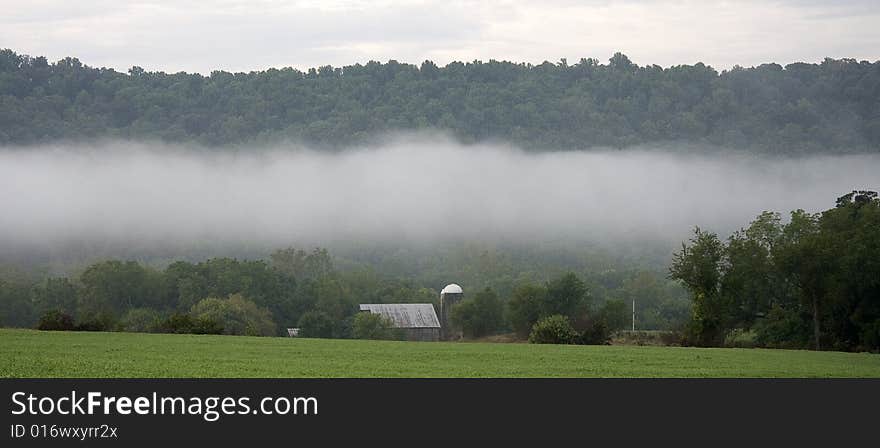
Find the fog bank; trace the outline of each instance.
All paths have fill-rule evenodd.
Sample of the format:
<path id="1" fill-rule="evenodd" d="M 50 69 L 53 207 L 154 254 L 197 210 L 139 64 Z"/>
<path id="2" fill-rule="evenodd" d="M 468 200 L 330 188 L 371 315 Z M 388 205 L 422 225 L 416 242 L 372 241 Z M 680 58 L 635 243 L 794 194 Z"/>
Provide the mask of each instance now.
<path id="1" fill-rule="evenodd" d="M 681 240 L 695 225 L 725 233 L 744 225 L 763 210 L 787 211 L 800 208 L 813 212 L 833 207 L 835 198 L 855 188 L 876 189 L 880 183 L 880 156 L 813 157 L 794 159 L 770 159 L 739 155 L 697 155 L 650 148 L 616 151 L 531 153 L 499 145 L 462 145 L 438 138 L 408 139 L 337 153 L 319 152 L 291 144 L 232 152 L 173 146 L 123 142 L 0 149 L 0 247 L 45 247 L 93 241 L 124 245 L 128 244 L 173 246 L 201 241 L 244 243 L 281 247 L 291 244 L 323 244 L 329 241 L 441 242 L 447 239 L 536 242 L 570 238 L 597 242 L 642 239 Z"/>

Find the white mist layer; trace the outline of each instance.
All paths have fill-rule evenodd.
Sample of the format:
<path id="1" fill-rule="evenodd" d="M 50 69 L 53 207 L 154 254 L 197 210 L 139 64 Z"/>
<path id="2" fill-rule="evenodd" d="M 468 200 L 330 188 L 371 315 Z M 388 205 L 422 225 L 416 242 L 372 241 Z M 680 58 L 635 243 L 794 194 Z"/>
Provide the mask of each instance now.
<path id="1" fill-rule="evenodd" d="M 112 142 L 94 146 L 63 145 L 0 150 L 0 244 L 51 246 L 88 241 L 172 245 L 204 240 L 281 246 L 305 240 L 317 244 L 330 240 L 399 241 L 441 241 L 448 239 L 510 240 L 527 243 L 572 238 L 601 242 L 643 239 L 680 240 L 696 225 L 724 233 L 745 225 L 761 211 L 821 210 L 833 207 L 835 198 L 856 188 L 877 188 L 880 178 L 880 156 L 815 157 L 791 159 L 686 154 L 656 149 L 586 152 L 530 153 L 498 145 L 462 145 L 438 138 L 395 140 L 383 146 L 339 152 L 319 152 L 293 145 L 234 152 L 172 146 Z"/>

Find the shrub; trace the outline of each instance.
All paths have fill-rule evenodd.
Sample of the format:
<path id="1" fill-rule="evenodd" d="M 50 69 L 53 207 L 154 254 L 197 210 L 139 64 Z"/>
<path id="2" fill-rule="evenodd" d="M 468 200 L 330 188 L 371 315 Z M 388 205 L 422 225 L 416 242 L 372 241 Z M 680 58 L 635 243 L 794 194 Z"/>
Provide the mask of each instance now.
<path id="1" fill-rule="evenodd" d="M 73 318 L 69 315 L 58 310 L 50 310 L 43 314 L 40 319 L 37 327 L 39 330 L 50 331 L 69 331 L 75 329 Z"/>
<path id="2" fill-rule="evenodd" d="M 95 332 L 108 331 L 108 326 L 103 322 L 99 320 L 94 319 L 90 319 L 79 323 L 74 326 L 74 331 L 84 331 Z"/>
<path id="3" fill-rule="evenodd" d="M 158 331 L 163 333 L 186 334 L 222 334 L 224 328 L 217 322 L 210 319 L 196 318 L 186 313 L 174 313 L 159 324 Z"/>
<path id="4" fill-rule="evenodd" d="M 155 310 L 148 308 L 135 308 L 130 310 L 124 315 L 120 321 L 119 326 L 119 331 L 140 332 L 153 332 L 157 331 L 161 324 L 161 319 L 159 313 Z"/>
<path id="5" fill-rule="evenodd" d="M 756 339 L 756 335 L 755 331 L 749 331 L 738 328 L 729 332 L 726 336 L 724 346 L 732 348 L 753 348 L 757 346 Z"/>
<path id="6" fill-rule="evenodd" d="M 115 326 L 115 320 L 112 314 L 108 312 L 99 312 L 87 316 L 80 321 L 74 328 L 75 331 L 111 331 Z"/>
<path id="7" fill-rule="evenodd" d="M 871 324 L 864 325 L 860 338 L 863 345 L 862 349 L 877 352 L 880 345 L 880 320 L 877 320 Z"/>
<path id="8" fill-rule="evenodd" d="M 532 328 L 529 338 L 529 343 L 544 344 L 571 344 L 576 342 L 578 335 L 567 318 L 559 314 L 546 317 L 538 320 Z"/>
<path id="9" fill-rule="evenodd" d="M 604 319 L 594 319 L 589 321 L 582 331 L 578 334 L 577 343 L 583 345 L 603 345 L 608 344 L 611 338 L 611 333 Z"/>
<path id="10" fill-rule="evenodd" d="M 663 331 L 659 333 L 659 338 L 663 345 L 672 346 L 678 346 L 683 345 L 684 337 L 683 333 L 679 330 L 671 330 L 669 331 Z"/>
<path id="11" fill-rule="evenodd" d="M 387 318 L 383 316 L 366 312 L 360 312 L 353 318 L 352 331 L 353 337 L 359 339 L 377 339 L 396 340 L 403 339 L 402 330 L 394 328 L 392 322 Z"/>
<path id="12" fill-rule="evenodd" d="M 269 336 L 276 334 L 277 328 L 271 317 L 271 313 L 268 309 L 257 306 L 254 302 L 238 294 L 234 294 L 225 299 L 215 298 L 205 298 L 193 306 L 191 313 L 195 319 L 207 319 L 218 323 L 223 328 L 222 333 L 232 335 Z"/>
<path id="13" fill-rule="evenodd" d="M 775 348 L 804 348 L 809 346 L 812 332 L 809 321 L 795 311 L 787 310 L 777 305 L 772 307 L 765 317 L 757 321 L 754 327 L 755 331 L 755 343 L 760 346 Z"/>
<path id="14" fill-rule="evenodd" d="M 680 346 L 682 337 L 679 332 L 668 330 L 638 330 L 634 332 L 630 331 L 626 331 L 615 333 L 612 338 L 615 343 L 619 343 L 623 345 L 652 346 Z"/>
<path id="15" fill-rule="evenodd" d="M 310 311 L 303 314 L 297 323 L 300 330 L 299 336 L 310 338 L 329 338 L 333 336 L 334 325 L 334 321 L 328 314 L 321 311 Z"/>

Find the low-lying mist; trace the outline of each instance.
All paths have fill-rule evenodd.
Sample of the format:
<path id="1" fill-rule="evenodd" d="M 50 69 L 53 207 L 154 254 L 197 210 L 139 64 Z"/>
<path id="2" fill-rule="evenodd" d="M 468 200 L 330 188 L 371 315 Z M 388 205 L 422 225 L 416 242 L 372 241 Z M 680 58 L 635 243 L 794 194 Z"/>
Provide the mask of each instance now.
<path id="1" fill-rule="evenodd" d="M 0 149 L 0 250 L 57 247 L 94 242 L 108 245 L 170 248 L 200 244 L 245 244 L 263 247 L 284 247 L 291 244 L 322 245 L 342 241 L 362 242 L 429 243 L 459 240 L 534 243 L 571 240 L 598 242 L 652 240 L 673 243 L 686 239 L 694 224 L 724 234 L 745 225 L 761 211 L 822 210 L 833 206 L 835 198 L 856 188 L 876 188 L 880 182 L 880 159 L 877 155 L 778 159 L 715 152 L 711 155 L 657 148 L 579 152 L 532 153 L 502 145 L 464 145 L 434 136 L 391 139 L 385 144 L 336 152 L 323 152 L 292 144 L 230 151 L 191 147 L 118 141 L 92 145 L 60 144 L 37 147 Z"/>

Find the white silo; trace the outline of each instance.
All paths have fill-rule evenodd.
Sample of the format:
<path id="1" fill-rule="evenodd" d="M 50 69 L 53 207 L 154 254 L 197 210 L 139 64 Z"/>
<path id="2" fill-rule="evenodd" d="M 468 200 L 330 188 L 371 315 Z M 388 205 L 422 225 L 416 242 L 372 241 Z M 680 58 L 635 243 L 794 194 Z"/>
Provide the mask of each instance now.
<path id="1" fill-rule="evenodd" d="M 454 339 L 456 335 L 451 330 L 449 323 L 449 319 L 451 310 L 454 305 L 462 300 L 463 296 L 463 289 L 458 285 L 453 283 L 446 286 L 441 290 L 440 297 L 440 305 L 441 339 L 446 340 Z"/>

